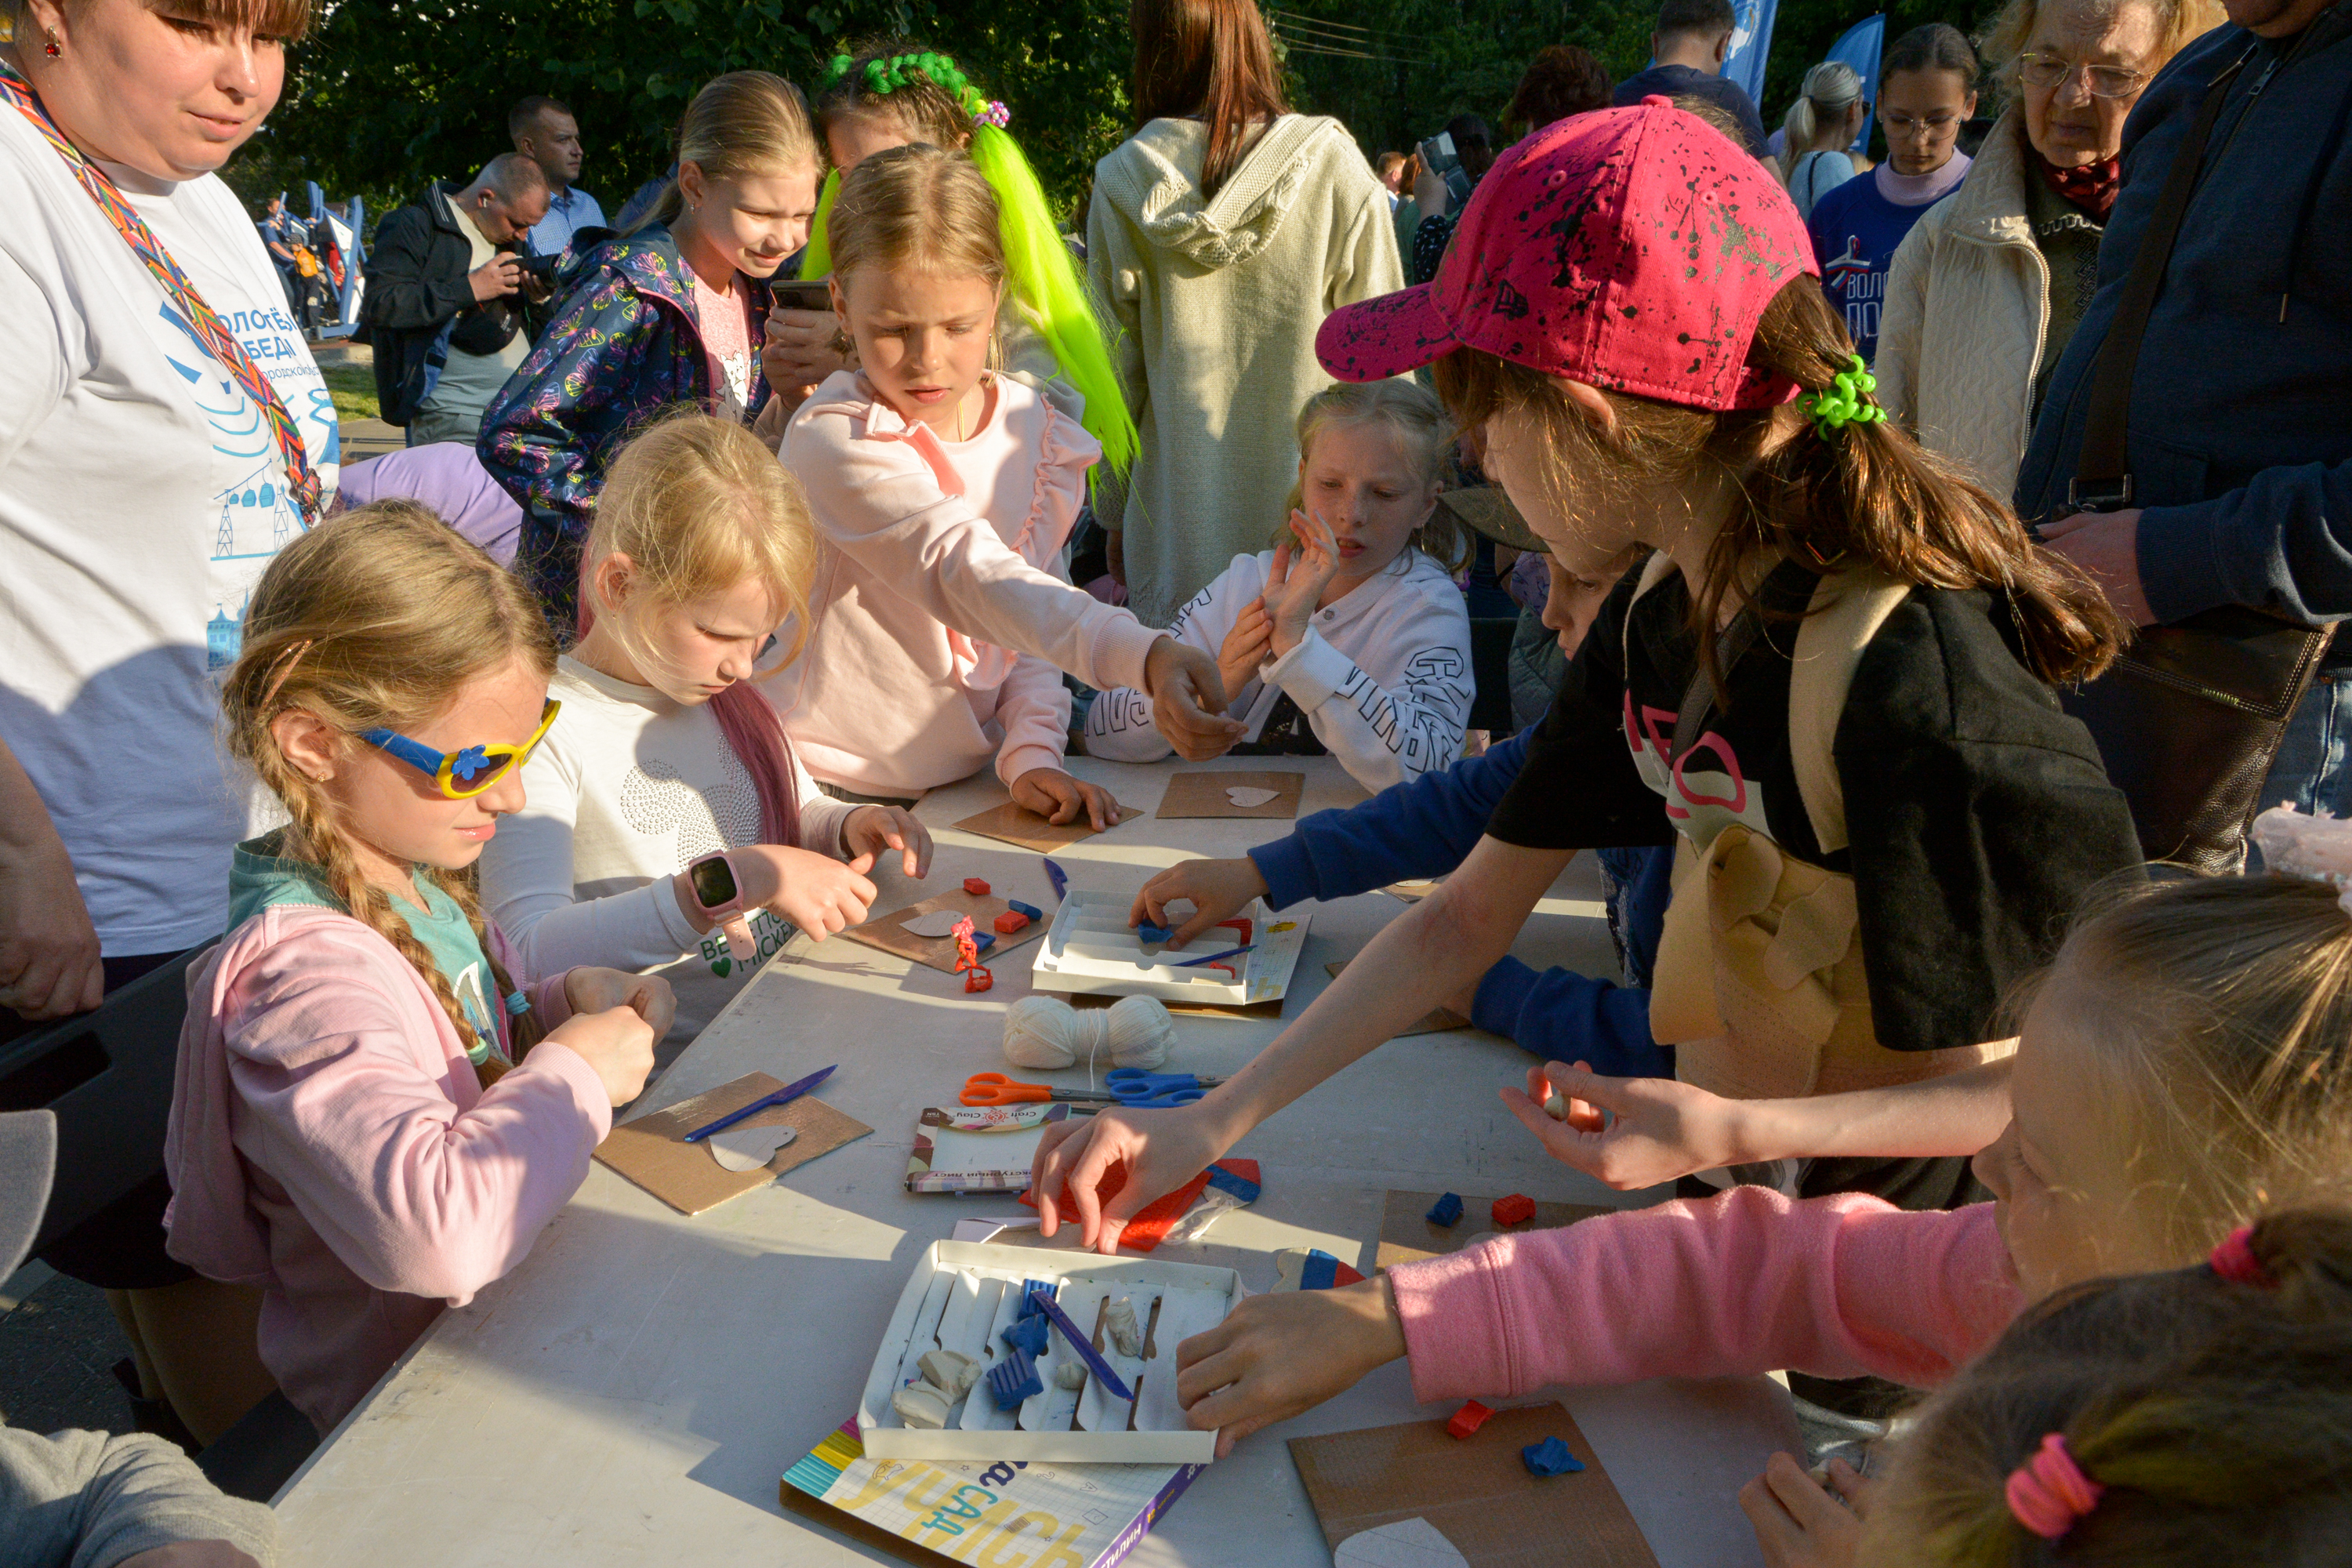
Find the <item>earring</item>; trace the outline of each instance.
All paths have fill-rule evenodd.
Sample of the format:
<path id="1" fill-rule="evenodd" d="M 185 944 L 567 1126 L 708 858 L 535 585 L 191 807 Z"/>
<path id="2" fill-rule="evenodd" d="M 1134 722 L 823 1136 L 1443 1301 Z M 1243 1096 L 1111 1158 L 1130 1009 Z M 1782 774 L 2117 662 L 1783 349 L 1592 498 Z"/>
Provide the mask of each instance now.
<path id="1" fill-rule="evenodd" d="M 58 35 L 53 28 L 46 30 L 46 39 L 43 50 L 45 57 L 52 59 L 59 58 L 62 52 Z"/>

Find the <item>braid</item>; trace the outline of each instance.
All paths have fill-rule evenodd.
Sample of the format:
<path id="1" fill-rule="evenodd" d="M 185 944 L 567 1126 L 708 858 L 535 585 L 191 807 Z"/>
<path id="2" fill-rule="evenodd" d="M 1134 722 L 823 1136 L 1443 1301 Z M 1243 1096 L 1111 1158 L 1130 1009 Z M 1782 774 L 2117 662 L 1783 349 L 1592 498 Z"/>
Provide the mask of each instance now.
<path id="1" fill-rule="evenodd" d="M 478 862 L 460 872 L 437 868 L 430 873 L 434 880 L 448 895 L 468 920 L 498 991 L 492 1005 L 503 1009 L 506 998 L 520 989 L 494 952 L 486 919 L 480 909 L 478 891 Z M 512 1059 L 519 1061 L 546 1034 L 541 1021 L 533 1010 L 509 1016 Z"/>

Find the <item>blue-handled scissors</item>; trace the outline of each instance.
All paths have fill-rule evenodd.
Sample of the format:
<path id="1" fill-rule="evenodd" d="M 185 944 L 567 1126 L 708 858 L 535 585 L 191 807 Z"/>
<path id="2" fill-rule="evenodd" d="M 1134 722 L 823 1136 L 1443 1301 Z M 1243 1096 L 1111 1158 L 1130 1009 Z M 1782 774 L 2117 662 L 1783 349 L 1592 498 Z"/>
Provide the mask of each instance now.
<path id="1" fill-rule="evenodd" d="M 1105 1089 L 1124 1107 L 1132 1109 L 1171 1108 L 1191 1104 L 1203 1098 L 1207 1089 L 1223 1082 L 1223 1079 L 1189 1074 L 1155 1074 L 1140 1068 L 1117 1068 L 1104 1076 Z"/>

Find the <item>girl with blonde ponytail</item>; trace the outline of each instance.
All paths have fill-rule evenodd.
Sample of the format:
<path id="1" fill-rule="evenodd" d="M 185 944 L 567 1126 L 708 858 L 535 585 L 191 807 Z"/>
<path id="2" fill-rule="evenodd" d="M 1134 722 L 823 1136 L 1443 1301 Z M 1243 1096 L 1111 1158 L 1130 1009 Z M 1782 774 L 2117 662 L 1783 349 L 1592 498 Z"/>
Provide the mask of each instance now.
<path id="1" fill-rule="evenodd" d="M 470 881 L 472 862 L 524 800 L 519 767 L 557 716 L 546 695 L 553 647 L 537 606 L 508 574 L 418 505 L 385 501 L 355 510 L 299 538 L 268 566 L 249 604 L 244 648 L 223 689 L 227 746 L 286 806 L 288 826 L 238 847 L 231 871 L 231 931 L 193 974 L 168 1139 L 170 1253 L 210 1278 L 267 1287 L 259 1352 L 281 1388 L 325 1432 L 439 1312 L 509 1270 L 584 1176 L 589 1152 L 643 1084 L 671 1005 L 665 984 L 596 968 L 534 974 L 483 918 Z"/>

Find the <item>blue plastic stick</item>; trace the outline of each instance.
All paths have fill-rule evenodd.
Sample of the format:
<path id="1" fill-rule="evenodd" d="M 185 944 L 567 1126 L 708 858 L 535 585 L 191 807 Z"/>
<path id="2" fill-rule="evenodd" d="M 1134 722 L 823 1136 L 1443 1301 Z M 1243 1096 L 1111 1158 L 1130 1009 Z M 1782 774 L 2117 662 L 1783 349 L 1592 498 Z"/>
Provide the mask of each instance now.
<path id="1" fill-rule="evenodd" d="M 1066 873 L 1050 858 L 1044 858 L 1044 866 L 1058 901 L 1066 896 L 1067 879 Z"/>
<path id="2" fill-rule="evenodd" d="M 1036 1292 L 1029 1299 L 1057 1328 L 1095 1376 L 1115 1398 L 1132 1404 L 1136 1396 L 1050 1295 Z"/>
<path id="3" fill-rule="evenodd" d="M 1202 956 L 1182 960 L 1170 966 L 1175 967 L 1187 967 L 1206 965 L 1253 951 L 1255 944 L 1249 944 Z"/>

